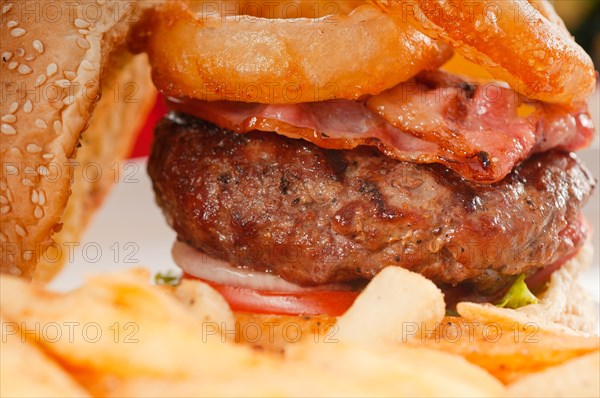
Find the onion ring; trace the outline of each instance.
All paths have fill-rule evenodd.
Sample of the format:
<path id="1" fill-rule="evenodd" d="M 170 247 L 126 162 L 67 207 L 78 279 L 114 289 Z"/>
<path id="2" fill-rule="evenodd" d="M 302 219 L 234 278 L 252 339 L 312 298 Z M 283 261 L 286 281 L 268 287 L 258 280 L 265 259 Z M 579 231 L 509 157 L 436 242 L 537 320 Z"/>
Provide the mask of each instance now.
<path id="1" fill-rule="evenodd" d="M 333 22 L 327 17 L 312 19 L 271 19 L 242 16 L 198 15 L 183 3 L 168 2 L 152 19 L 148 32 L 147 50 L 153 69 L 153 79 L 158 89 L 170 97 L 188 97 L 211 101 L 220 100 L 267 103 L 295 103 L 321 101 L 331 99 L 357 99 L 363 96 L 381 92 L 411 78 L 423 69 L 437 69 L 452 55 L 449 46 L 431 39 L 408 23 L 382 12 L 372 5 L 363 4 L 348 15 L 338 15 Z"/>
<path id="2" fill-rule="evenodd" d="M 596 78 L 592 60 L 585 52 L 569 35 L 550 5 L 540 0 L 532 0 L 533 5 L 524 0 L 509 0 L 497 1 L 485 0 L 475 1 L 453 0 L 419 0 L 408 2 L 400 0 L 374 0 L 383 10 L 392 14 L 403 14 L 404 18 L 413 21 L 416 27 L 432 38 L 445 40 L 458 52 L 466 58 L 481 65 L 495 77 L 506 82 L 516 90 L 530 98 L 552 103 L 568 104 L 584 100 L 594 91 Z"/>
<path id="3" fill-rule="evenodd" d="M 363 3 L 362 1 L 332 0 L 334 1 L 304 0 L 289 0 L 279 1 L 261 0 L 257 1 L 253 0 L 223 0 L 219 1 L 194 1 L 190 3 L 190 10 L 203 14 L 217 14 L 221 16 L 228 16 L 242 15 L 273 19 L 310 18 L 314 19 L 329 16 L 336 17 L 334 16 L 346 15 Z"/>

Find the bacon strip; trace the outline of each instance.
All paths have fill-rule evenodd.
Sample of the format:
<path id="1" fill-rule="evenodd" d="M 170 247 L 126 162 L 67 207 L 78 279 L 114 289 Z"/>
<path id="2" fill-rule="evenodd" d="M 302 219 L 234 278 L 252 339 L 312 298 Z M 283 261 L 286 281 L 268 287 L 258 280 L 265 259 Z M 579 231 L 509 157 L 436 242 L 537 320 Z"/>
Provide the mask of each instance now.
<path id="1" fill-rule="evenodd" d="M 512 90 L 495 84 L 472 85 L 455 76 L 438 71 L 428 71 L 383 93 L 370 97 L 365 101 L 340 100 L 297 104 L 255 104 L 222 101 L 210 102 L 195 100 L 180 101 L 170 98 L 170 107 L 201 118 L 224 128 L 241 133 L 254 130 L 271 131 L 293 138 L 302 138 L 322 147 L 334 149 L 349 149 L 362 145 L 376 146 L 387 155 L 399 160 L 420 163 L 440 163 L 450 168 L 466 179 L 483 183 L 492 183 L 501 180 L 520 162 L 534 153 L 558 147 L 567 150 L 575 150 L 590 144 L 594 132 L 590 117 L 584 105 L 577 109 L 569 109 L 539 102 L 526 103 L 523 97 Z"/>
<path id="2" fill-rule="evenodd" d="M 503 178 L 520 162 L 532 154 L 558 147 L 567 150 L 575 150 L 588 145 L 593 137 L 593 128 L 590 117 L 585 109 L 569 110 L 560 106 L 535 101 L 526 103 L 525 98 L 514 91 L 495 83 L 472 85 L 455 76 L 436 71 L 421 73 L 417 78 L 368 99 L 367 106 L 395 127 L 427 141 L 435 142 L 442 148 L 453 153 L 452 160 L 471 165 L 473 159 L 479 159 L 479 164 L 466 170 L 469 174 L 465 174 L 465 168 L 450 164 L 446 164 L 468 179 L 483 182 L 494 182 Z"/>

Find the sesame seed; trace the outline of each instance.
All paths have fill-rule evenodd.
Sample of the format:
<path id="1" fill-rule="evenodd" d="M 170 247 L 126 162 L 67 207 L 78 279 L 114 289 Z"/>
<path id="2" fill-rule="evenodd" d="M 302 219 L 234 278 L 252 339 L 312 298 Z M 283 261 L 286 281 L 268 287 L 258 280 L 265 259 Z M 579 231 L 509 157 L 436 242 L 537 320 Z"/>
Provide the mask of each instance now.
<path id="1" fill-rule="evenodd" d="M 16 116 L 13 114 L 7 114 L 0 119 L 3 121 L 9 123 L 14 123 L 16 120 Z"/>
<path id="2" fill-rule="evenodd" d="M 89 61 L 87 60 L 83 60 L 81 63 L 81 67 L 86 70 L 91 71 L 92 71 L 95 69 L 93 64 Z"/>
<path id="3" fill-rule="evenodd" d="M 5 51 L 7 52 L 3 52 L 1 55 L 2 60 L 5 62 L 9 61 L 12 57 L 13 54 L 11 52 Z"/>
<path id="4" fill-rule="evenodd" d="M 26 30 L 21 28 L 15 28 L 11 30 L 11 36 L 16 37 L 14 38 L 20 37 L 26 34 Z"/>
<path id="5" fill-rule="evenodd" d="M 16 69 L 18 67 L 19 63 L 15 61 L 11 62 L 10 62 L 8 66 L 9 69 L 12 70 Z"/>
<path id="6" fill-rule="evenodd" d="M 25 50 L 22 48 L 17 48 L 15 51 L 16 55 L 20 57 L 24 56 L 25 54 Z"/>
<path id="7" fill-rule="evenodd" d="M 43 53 L 44 49 L 44 47 L 41 41 L 39 40 L 34 40 L 32 44 L 35 50 L 39 53 Z"/>
<path id="8" fill-rule="evenodd" d="M 57 72 L 58 68 L 56 64 L 57 63 L 52 63 L 47 66 L 47 76 L 49 77 L 53 75 Z"/>
<path id="9" fill-rule="evenodd" d="M 11 114 L 15 112 L 18 108 L 18 104 L 17 102 L 13 102 L 9 107 L 9 113 L 11 113 Z"/>
<path id="10" fill-rule="evenodd" d="M 0 182 L 0 189 L 2 190 L 6 190 L 8 187 L 6 183 L 7 182 L 1 181 Z"/>
<path id="11" fill-rule="evenodd" d="M 60 120 L 55 120 L 53 123 L 53 129 L 56 134 L 60 134 L 60 133 L 62 129 L 62 124 Z"/>
<path id="12" fill-rule="evenodd" d="M 18 26 L 19 23 L 16 21 L 12 20 L 7 23 L 7 27 L 9 28 L 13 28 L 17 26 Z"/>
<path id="13" fill-rule="evenodd" d="M 79 29 L 78 32 L 83 35 L 87 35 L 91 32 L 89 30 L 85 29 Z"/>
<path id="14" fill-rule="evenodd" d="M 77 41 L 77 45 L 82 48 L 84 49 L 88 49 L 91 47 L 89 42 L 84 38 L 79 38 Z"/>
<path id="15" fill-rule="evenodd" d="M 75 72 L 66 70 L 66 71 L 63 72 L 63 74 L 67 79 L 72 80 L 76 78 L 76 74 Z"/>
<path id="16" fill-rule="evenodd" d="M 16 166 L 8 164 L 5 165 L 6 174 L 11 175 L 17 174 L 18 172 L 18 170 Z"/>
<path id="17" fill-rule="evenodd" d="M 33 257 L 33 251 L 29 250 L 25 250 L 23 254 L 23 259 L 26 261 L 28 261 L 32 259 Z"/>
<path id="18" fill-rule="evenodd" d="M 56 156 L 52 153 L 46 153 L 42 155 L 42 158 L 45 159 L 51 159 L 55 157 Z"/>
<path id="19" fill-rule="evenodd" d="M 31 113 L 33 109 L 33 105 L 31 101 L 28 99 L 23 106 L 23 111 L 26 113 Z"/>
<path id="20" fill-rule="evenodd" d="M 0 213 L 5 214 L 9 212 L 10 211 L 10 207 L 11 206 L 8 205 L 0 207 Z"/>
<path id="21" fill-rule="evenodd" d="M 11 202 L 13 201 L 13 197 L 11 192 L 10 189 L 7 189 L 6 191 L 6 195 L 10 203 Z"/>
<path id="22" fill-rule="evenodd" d="M 60 79 L 55 82 L 55 84 L 62 88 L 65 88 L 69 86 L 70 85 L 70 81 L 66 79 Z"/>
<path id="23" fill-rule="evenodd" d="M 67 96 L 67 97 L 63 99 L 63 103 L 66 105 L 70 105 L 75 101 L 75 97 L 72 95 L 71 96 Z"/>
<path id="24" fill-rule="evenodd" d="M 32 186 L 34 185 L 32 181 L 30 179 L 26 178 L 21 181 L 21 182 L 23 186 L 33 187 Z"/>
<path id="25" fill-rule="evenodd" d="M 32 72 L 32 69 L 28 66 L 24 64 L 21 64 L 18 69 L 18 72 L 23 75 L 28 74 Z"/>
<path id="26" fill-rule="evenodd" d="M 48 176 L 50 174 L 49 170 L 46 166 L 42 166 L 42 165 L 37 168 L 37 172 L 42 176 Z"/>
<path id="27" fill-rule="evenodd" d="M 5 205 L 9 203 L 8 198 L 4 196 L 0 196 L 0 204 L 1 204 Z"/>
<path id="28" fill-rule="evenodd" d="M 26 236 L 26 231 L 24 227 L 18 224 L 15 224 L 15 231 L 18 235 L 22 237 Z"/>
<path id="29" fill-rule="evenodd" d="M 0 232 L 0 241 L 6 242 L 7 240 L 8 242 L 8 237 L 4 233 Z"/>
<path id="30" fill-rule="evenodd" d="M 22 275 L 22 270 L 17 267 L 12 267 L 9 269 L 9 273 L 15 276 L 19 276 Z M 14 257 L 13 258 L 14 260 Z"/>
<path id="31" fill-rule="evenodd" d="M 15 128 L 8 124 L 4 123 L 5 124 L 1 124 L 0 129 L 1 133 L 5 134 L 6 135 L 13 135 L 17 134 L 17 130 L 16 132 Z"/>
<path id="32" fill-rule="evenodd" d="M 75 26 L 78 28 L 86 28 L 91 25 L 90 24 L 90 23 L 82 19 L 79 18 L 75 20 Z"/>
<path id="33" fill-rule="evenodd" d="M 42 74 L 40 74 L 36 79 L 35 84 L 34 82 L 34 87 L 38 87 L 42 85 L 46 80 L 46 75 Z"/>
<path id="34" fill-rule="evenodd" d="M 7 13 L 11 10 L 13 5 L 11 4 L 7 4 L 2 7 L 2 14 L 6 14 Z"/>
<path id="35" fill-rule="evenodd" d="M 46 202 L 46 198 L 45 193 L 42 189 L 41 191 L 40 189 L 39 194 L 38 204 L 44 206 Z"/>
<path id="36" fill-rule="evenodd" d="M 42 147 L 36 144 L 32 143 L 29 143 L 26 148 L 28 153 L 38 153 L 42 151 Z"/>
<path id="37" fill-rule="evenodd" d="M 34 189 L 32 191 L 31 197 L 31 201 L 33 204 L 37 204 L 39 199 L 38 191 Z"/>
<path id="38" fill-rule="evenodd" d="M 27 61 L 32 61 L 36 58 L 35 54 L 30 54 L 28 55 L 24 58 L 26 62 Z"/>
<path id="39" fill-rule="evenodd" d="M 34 210 L 34 215 L 37 219 L 41 219 L 43 217 L 44 213 L 41 207 L 37 206 L 36 206 Z"/>
<path id="40" fill-rule="evenodd" d="M 39 118 L 35 120 L 35 125 L 40 128 L 44 128 L 43 129 L 47 128 L 47 126 L 46 122 Z"/>
<path id="41" fill-rule="evenodd" d="M 23 153 L 19 147 L 18 146 L 14 146 L 9 149 L 9 153 L 13 156 L 19 157 L 23 155 Z"/>

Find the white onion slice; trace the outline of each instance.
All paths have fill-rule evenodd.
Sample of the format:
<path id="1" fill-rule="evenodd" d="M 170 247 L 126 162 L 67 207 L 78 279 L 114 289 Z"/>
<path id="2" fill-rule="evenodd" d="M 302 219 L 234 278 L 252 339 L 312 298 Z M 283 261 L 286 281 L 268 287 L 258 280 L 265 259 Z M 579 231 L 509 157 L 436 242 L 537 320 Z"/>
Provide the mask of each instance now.
<path id="1" fill-rule="evenodd" d="M 277 292 L 303 292 L 325 290 L 351 290 L 350 286 L 340 283 L 323 285 L 316 287 L 303 287 L 285 280 L 275 275 L 263 272 L 239 268 L 234 266 L 227 262 L 213 258 L 198 250 L 182 242 L 176 241 L 173 246 L 172 253 L 175 262 L 185 273 L 204 280 L 226 285 L 240 287 L 245 287 L 257 290 Z"/>

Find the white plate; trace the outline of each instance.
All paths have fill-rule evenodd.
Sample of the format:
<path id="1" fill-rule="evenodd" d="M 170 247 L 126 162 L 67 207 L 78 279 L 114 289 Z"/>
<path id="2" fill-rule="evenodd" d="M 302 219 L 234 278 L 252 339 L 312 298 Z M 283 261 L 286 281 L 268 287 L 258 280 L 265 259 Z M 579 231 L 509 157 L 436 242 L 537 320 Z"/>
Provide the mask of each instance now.
<path id="1" fill-rule="evenodd" d="M 125 164 L 121 182 L 116 185 L 103 206 L 95 216 L 80 245 L 76 247 L 63 272 L 50 285 L 57 290 L 68 290 L 81 285 L 85 276 L 129 267 L 142 266 L 150 269 L 152 273 L 163 272 L 170 269 L 177 270 L 170 253 L 175 234 L 166 223 L 161 212 L 155 203 L 150 181 L 145 168 L 146 159 L 136 159 Z M 598 255 L 596 252 L 595 263 L 582 279 L 583 286 L 599 301 L 600 293 Z M 597 197 L 586 207 L 586 214 L 595 231 L 594 243 L 597 252 L 598 246 L 599 224 L 598 220 L 599 208 Z M 598 176 L 598 149 L 590 149 L 580 154 L 592 163 L 595 161 L 594 175 Z"/>

